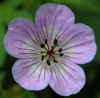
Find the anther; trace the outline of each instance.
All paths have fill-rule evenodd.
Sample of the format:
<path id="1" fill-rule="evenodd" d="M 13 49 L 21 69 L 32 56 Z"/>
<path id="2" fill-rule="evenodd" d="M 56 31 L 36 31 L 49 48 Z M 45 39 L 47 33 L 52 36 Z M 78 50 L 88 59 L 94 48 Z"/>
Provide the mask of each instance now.
<path id="1" fill-rule="evenodd" d="M 47 60 L 47 64 L 50 65 L 51 65 L 49 60 Z"/>
<path id="2" fill-rule="evenodd" d="M 60 56 L 63 56 L 65 54 L 61 53 L 60 52 Z"/>
<path id="3" fill-rule="evenodd" d="M 57 45 L 58 42 L 56 38 L 54 41 L 54 45 Z"/>
<path id="4" fill-rule="evenodd" d="M 57 51 L 62 52 L 62 48 L 61 48 Z"/>
<path id="5" fill-rule="evenodd" d="M 43 48 L 46 46 L 43 44 L 40 45 L 42 49 Z"/>
<path id="6" fill-rule="evenodd" d="M 47 44 L 47 39 L 45 39 L 45 44 Z"/>
<path id="7" fill-rule="evenodd" d="M 58 61 L 54 59 L 54 62 L 57 63 L 58 63 Z"/>
<path id="8" fill-rule="evenodd" d="M 42 56 L 41 60 L 43 61 L 44 60 L 44 56 Z"/>

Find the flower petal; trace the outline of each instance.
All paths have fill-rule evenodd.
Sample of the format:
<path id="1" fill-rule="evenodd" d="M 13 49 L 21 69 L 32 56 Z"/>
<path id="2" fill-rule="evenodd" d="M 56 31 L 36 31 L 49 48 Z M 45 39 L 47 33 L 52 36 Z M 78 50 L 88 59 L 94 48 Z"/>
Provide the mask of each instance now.
<path id="1" fill-rule="evenodd" d="M 34 52 L 34 50 L 39 50 L 39 47 L 37 47 L 41 44 L 40 43 L 36 35 L 39 35 L 35 33 L 37 33 L 36 27 L 35 29 L 35 25 L 32 24 L 29 20 L 22 18 L 18 18 L 14 20 L 9 24 L 8 29 L 8 31 L 5 37 L 4 41 L 5 47 L 9 54 L 11 54 L 13 56 L 20 58 L 24 58 L 30 55 L 32 56 Z"/>
<path id="2" fill-rule="evenodd" d="M 58 94 L 62 96 L 69 96 L 73 94 L 75 94 L 79 92 L 80 92 L 80 91 L 83 87 L 85 83 L 85 74 L 83 70 L 77 65 L 67 60 L 66 59 L 66 63 L 65 61 L 62 61 L 58 64 L 54 64 L 56 65 L 52 66 L 51 71 L 52 75 L 51 73 L 51 78 L 49 84 L 52 89 Z"/>
<path id="3" fill-rule="evenodd" d="M 56 37 L 62 32 L 69 27 L 69 25 L 73 24 L 75 19 L 73 18 L 75 18 L 73 12 L 72 13 L 71 9 L 64 5 L 59 5 L 52 3 L 48 3 L 43 5 L 38 9 L 38 10 L 36 14 L 36 24 L 42 29 L 42 33 L 49 39 L 47 40 L 53 41 L 55 38 Z M 49 32 L 48 33 L 48 34 L 45 33 Z"/>
<path id="4" fill-rule="evenodd" d="M 73 61 L 74 62 L 78 64 L 83 64 L 91 61 L 94 57 L 96 53 L 96 45 L 94 36 L 94 32 L 93 31 L 89 26 L 79 23 L 80 24 L 74 24 L 64 33 L 60 36 L 59 40 L 61 40 L 61 48 L 62 46 L 64 51 L 63 52 L 65 56 L 66 57 Z"/>
<path id="5" fill-rule="evenodd" d="M 50 73 L 48 69 L 48 66 L 43 65 L 41 61 L 37 61 L 32 59 L 26 59 L 28 60 L 24 59 L 20 59 L 22 60 L 18 60 L 14 65 L 12 69 L 12 74 L 14 78 L 14 79 L 19 85 L 25 89 L 30 90 L 41 90 L 45 88 L 48 84 L 50 76 L 49 75 Z"/>

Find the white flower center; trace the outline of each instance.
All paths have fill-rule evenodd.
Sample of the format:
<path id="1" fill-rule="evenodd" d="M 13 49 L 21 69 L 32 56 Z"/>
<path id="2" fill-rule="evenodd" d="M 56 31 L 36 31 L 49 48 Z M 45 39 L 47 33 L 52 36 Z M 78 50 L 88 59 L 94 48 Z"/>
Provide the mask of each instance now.
<path id="1" fill-rule="evenodd" d="M 41 59 L 42 61 L 48 63 L 46 64 L 51 65 L 52 62 L 57 63 L 58 61 L 57 57 L 58 58 L 60 57 L 63 56 L 62 50 L 64 49 L 60 48 L 56 49 L 56 48 L 58 45 L 58 40 L 55 39 L 53 45 L 54 46 L 49 47 L 47 40 L 46 38 L 45 43 L 43 43 L 39 46 L 41 46 Z"/>

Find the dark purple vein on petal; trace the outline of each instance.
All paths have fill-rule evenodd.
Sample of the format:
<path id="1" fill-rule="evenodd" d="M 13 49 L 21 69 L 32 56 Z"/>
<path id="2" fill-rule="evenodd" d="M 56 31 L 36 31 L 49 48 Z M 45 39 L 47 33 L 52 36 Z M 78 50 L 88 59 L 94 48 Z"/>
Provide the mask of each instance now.
<path id="1" fill-rule="evenodd" d="M 47 66 L 45 64 L 44 69 L 44 79 L 45 81 L 45 76 L 47 69 L 46 70 Z"/>
<path id="2" fill-rule="evenodd" d="M 77 47 L 86 45 L 90 44 L 94 42 L 94 40 L 88 40 L 88 41 L 74 45 L 71 46 L 67 48 L 63 48 L 63 52 L 65 50 L 69 50 L 68 49 Z"/>
<path id="3" fill-rule="evenodd" d="M 62 53 L 66 54 L 82 54 L 82 52 L 73 52 L 72 52 L 67 51 Z"/>
<path id="4" fill-rule="evenodd" d="M 22 72 L 24 71 L 21 71 L 28 68 L 31 67 L 32 67 L 33 63 L 35 67 L 35 64 L 39 63 L 38 62 L 36 63 L 37 62 L 32 62 L 32 64 L 28 64 L 28 65 L 21 68 L 22 70 L 19 71 L 16 73 L 17 72 L 13 72 L 17 74 L 18 72 L 18 74 L 22 74 L 23 73 L 23 75 L 20 76 L 20 78 L 19 76 L 17 80 L 23 77 L 24 76 L 26 76 L 24 75 L 27 74 Z M 25 62 L 21 64 L 27 64 Z M 29 72 L 28 70 L 27 72 Z"/>
<path id="5" fill-rule="evenodd" d="M 27 25 L 24 23 L 24 25 L 32 30 L 32 32 L 30 33 L 36 34 L 35 36 L 35 39 L 38 41 L 37 39 L 38 39 L 39 38 L 40 41 L 40 37 L 36 38 L 36 35 L 37 35 L 39 34 L 35 32 L 34 31 L 31 26 Z M 32 36 L 29 32 L 28 30 L 27 32 L 29 36 L 33 41 L 34 42 L 35 42 L 34 38 Z M 26 31 L 25 29 L 24 31 Z"/>
<path id="6" fill-rule="evenodd" d="M 62 64 L 60 65 L 59 65 L 63 71 L 64 73 L 65 71 L 66 76 L 67 74 L 69 78 L 70 76 L 73 80 L 73 82 L 77 83 L 75 81 L 78 79 L 74 79 L 76 78 L 69 72 L 67 72 L 69 71 L 65 69 Z M 70 84 L 67 79 L 66 79 L 62 73 L 60 74 L 62 75 L 64 80 L 70 85 Z M 65 65 L 67 64 L 62 63 L 66 66 L 64 67 L 69 67 Z M 59 70 L 60 72 L 60 67 Z M 76 71 L 75 70 L 75 72 L 76 72 Z M 71 88 L 70 87 L 70 89 L 71 89 Z"/>
<path id="7" fill-rule="evenodd" d="M 47 36 L 46 37 L 48 40 L 48 31 L 47 20 L 48 20 L 47 17 L 47 15 L 44 21 L 44 25 L 46 32 L 45 32 Z"/>
<path id="8" fill-rule="evenodd" d="M 61 36 L 63 27 L 65 23 L 64 21 L 63 24 L 61 24 L 57 34 L 55 35 L 55 39 L 56 39 L 60 38 L 58 37 Z"/>
<path id="9" fill-rule="evenodd" d="M 30 67 L 35 66 L 35 64 L 39 63 L 35 61 L 34 63 L 32 60 L 32 64 L 28 64 L 28 65 L 22 68 L 22 69 L 26 69 Z"/>
<path id="10" fill-rule="evenodd" d="M 39 44 L 38 39 L 36 43 L 36 41 L 29 32 L 30 31 L 26 31 L 25 28 L 19 27 L 21 26 L 15 26 L 17 27 L 24 32 L 26 32 L 30 39 L 32 40 L 33 44 L 35 44 L 37 48 L 38 42 Z M 31 31 L 31 33 L 32 33 L 32 32 Z M 34 33 L 35 33 L 35 32 L 34 31 Z M 36 37 L 35 36 L 35 38 L 36 38 Z"/>
<path id="11" fill-rule="evenodd" d="M 29 49 L 25 48 L 16 47 L 17 49 L 22 50 L 27 50 L 32 51 L 36 51 L 36 50 L 29 48 L 31 49 L 27 48 Z"/>
<path id="12" fill-rule="evenodd" d="M 34 53 L 32 52 L 28 53 L 30 52 L 26 53 L 24 52 L 19 52 L 19 54 L 24 55 L 24 54 L 35 55 L 41 55 L 38 53 Z"/>
<path id="13" fill-rule="evenodd" d="M 58 73 L 62 76 L 65 81 L 66 79 L 61 71 L 61 69 L 57 66 L 60 66 L 55 63 L 55 68 L 56 68 Z"/>
<path id="14" fill-rule="evenodd" d="M 77 38 L 81 35 L 82 36 L 81 34 L 83 33 L 84 35 L 84 32 L 80 32 L 78 33 L 73 36 L 68 40 L 64 41 L 63 46 L 68 44 L 70 42 L 75 38 Z M 94 35 L 92 33 L 88 33 L 83 36 L 85 37 Z M 67 39 L 67 38 L 66 37 L 66 39 Z"/>
<path id="15" fill-rule="evenodd" d="M 46 36 L 45 33 L 47 33 L 47 32 L 45 32 L 45 30 L 44 30 L 43 22 L 41 21 L 41 17 L 39 21 L 40 21 L 41 30 L 42 30 L 43 36 L 42 36 L 41 31 L 40 33 L 42 38 L 45 38 L 43 40 L 45 40 L 46 39 Z M 46 28 L 45 28 L 46 29 Z M 43 37 L 44 36 L 44 37 Z"/>
<path id="16" fill-rule="evenodd" d="M 70 77 L 74 79 L 75 81 L 75 79 L 71 73 L 63 67 L 65 66 L 67 69 L 67 67 L 72 68 L 66 65 L 68 64 L 64 64 L 63 62 L 63 65 L 59 66 L 62 68 L 60 69 L 64 69 L 63 70 L 66 74 L 70 75 Z M 74 72 L 76 72 L 75 69 Z"/>
<path id="17" fill-rule="evenodd" d="M 40 62 L 37 66 L 32 72 L 32 74 L 36 72 L 39 67 L 41 67 L 42 62 Z"/>
<path id="18" fill-rule="evenodd" d="M 51 77 L 55 79 L 54 80 L 56 79 L 59 85 L 60 83 L 57 72 L 56 73 L 55 66 L 53 69 L 52 67 L 50 71 L 51 73 Z"/>
<path id="19" fill-rule="evenodd" d="M 67 27 L 63 30 L 65 31 L 60 32 L 62 33 L 56 38 L 58 39 L 67 31 L 69 27 L 65 26 Z"/>
<path id="20" fill-rule="evenodd" d="M 56 67 L 60 76 L 61 76 L 64 81 L 66 81 L 69 84 L 68 80 L 65 77 L 61 71 L 61 69 L 57 66 Z M 60 66 L 60 65 L 59 65 Z M 63 70 L 64 71 L 64 70 Z M 61 81 L 61 80 L 60 81 Z M 63 81 L 62 81 L 63 82 Z M 63 84 L 63 83 L 62 84 Z M 64 86 L 64 85 L 63 86 Z"/>
<path id="21" fill-rule="evenodd" d="M 56 14 L 53 16 L 52 17 L 53 23 L 51 25 L 53 26 L 51 27 L 52 29 L 50 33 L 50 37 L 52 41 L 53 34 L 55 33 L 54 30 L 55 29 L 57 16 L 59 16 L 58 12 L 57 14 Z M 57 8 L 56 6 L 55 10 L 55 12 Z"/>

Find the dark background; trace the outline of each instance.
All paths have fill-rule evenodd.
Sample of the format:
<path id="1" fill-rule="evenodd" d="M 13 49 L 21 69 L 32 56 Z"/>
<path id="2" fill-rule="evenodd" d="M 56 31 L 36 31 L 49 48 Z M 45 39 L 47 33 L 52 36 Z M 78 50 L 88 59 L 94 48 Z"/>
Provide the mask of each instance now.
<path id="1" fill-rule="evenodd" d="M 99 50 L 100 44 L 100 0 L 0 0 L 0 98 L 56 98 L 54 97 L 61 98 L 100 98 L 100 58 L 100 48 Z M 20 87 L 14 81 L 11 74 L 11 69 L 16 59 L 12 57 L 7 54 L 4 48 L 3 41 L 3 39 L 6 33 L 8 24 L 12 19 L 20 17 L 28 18 L 34 22 L 34 18 L 36 10 L 43 4 L 48 2 L 53 2 L 57 3 L 64 4 L 70 7 L 75 14 L 76 18 L 76 22 L 82 22 L 85 24 L 89 25 L 94 29 L 96 38 L 97 48 L 98 46 L 97 54 L 94 60 L 91 62 L 87 64 L 83 65 L 81 65 L 85 71 L 86 73 L 87 81 L 85 86 L 81 91 L 80 93 L 67 97 L 63 97 L 55 94 L 49 87 L 42 91 L 37 92 L 33 91 L 32 92 L 28 91 L 25 90 Z"/>

